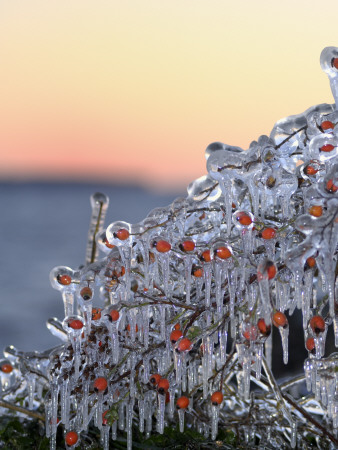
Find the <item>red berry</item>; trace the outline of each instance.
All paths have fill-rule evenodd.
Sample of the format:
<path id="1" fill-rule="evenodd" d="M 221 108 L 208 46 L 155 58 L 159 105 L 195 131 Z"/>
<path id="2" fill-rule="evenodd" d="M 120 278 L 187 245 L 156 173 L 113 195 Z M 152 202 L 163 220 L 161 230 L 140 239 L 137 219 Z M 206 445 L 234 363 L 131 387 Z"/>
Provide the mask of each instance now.
<path id="1" fill-rule="evenodd" d="M 169 381 L 166 379 L 161 378 L 157 385 L 158 392 L 163 395 L 164 394 L 168 391 L 169 387 Z"/>
<path id="2" fill-rule="evenodd" d="M 324 131 L 329 129 L 333 129 L 334 128 L 334 124 L 330 121 L 323 121 L 321 124 L 321 129 Z"/>
<path id="3" fill-rule="evenodd" d="M 221 259 L 227 259 L 231 257 L 232 255 L 230 251 L 227 247 L 222 246 L 222 247 L 217 248 L 214 253 L 216 254 L 214 255 Z"/>
<path id="4" fill-rule="evenodd" d="M 60 284 L 65 285 L 69 285 L 71 282 L 71 277 L 68 275 L 59 275 L 57 278 L 57 279 L 59 283 Z"/>
<path id="5" fill-rule="evenodd" d="M 310 326 L 314 333 L 318 334 L 325 331 L 325 323 L 324 319 L 320 316 L 317 315 L 317 316 L 312 317 L 309 323 Z"/>
<path id="6" fill-rule="evenodd" d="M 164 240 L 160 240 L 155 243 L 156 250 L 161 253 L 166 253 L 170 251 L 171 250 L 171 246 L 170 243 Z"/>
<path id="7" fill-rule="evenodd" d="M 115 247 L 114 245 L 110 244 L 108 240 L 107 239 L 106 237 L 103 241 L 106 246 L 106 247 L 111 249 Z"/>
<path id="8" fill-rule="evenodd" d="M 8 363 L 3 363 L 5 364 L 1 365 L 0 370 L 5 373 L 10 373 L 14 370 L 13 369 L 12 365 Z"/>
<path id="9" fill-rule="evenodd" d="M 286 326 L 288 322 L 286 317 L 285 314 L 279 311 L 277 311 L 273 316 L 273 324 L 277 327 L 284 327 Z"/>
<path id="10" fill-rule="evenodd" d="M 151 376 L 149 380 L 152 385 L 157 386 L 160 380 L 161 380 L 161 376 L 158 374 L 155 374 L 151 375 Z"/>
<path id="11" fill-rule="evenodd" d="M 92 311 L 92 320 L 95 321 L 100 319 L 101 317 L 101 308 L 93 308 Z"/>
<path id="12" fill-rule="evenodd" d="M 88 287 L 84 287 L 80 292 L 81 297 L 86 301 L 90 299 L 91 299 L 93 294 L 91 289 Z"/>
<path id="13" fill-rule="evenodd" d="M 272 239 L 276 236 L 276 232 L 275 229 L 271 228 L 265 228 L 261 233 L 261 237 L 266 240 L 268 240 Z"/>
<path id="14" fill-rule="evenodd" d="M 326 189 L 330 192 L 334 193 L 335 192 L 338 190 L 338 186 L 334 185 L 333 180 L 334 179 L 330 179 L 327 183 L 326 185 Z"/>
<path id="15" fill-rule="evenodd" d="M 182 331 L 180 330 L 175 330 L 173 331 L 172 331 L 170 335 L 170 339 L 171 343 L 175 344 L 183 335 Z"/>
<path id="16" fill-rule="evenodd" d="M 338 71 L 338 58 L 332 58 L 331 63 L 332 67 L 336 68 Z"/>
<path id="17" fill-rule="evenodd" d="M 114 233 L 114 237 L 119 239 L 123 241 L 128 239 L 130 235 L 129 231 L 127 229 L 123 229 L 123 228 L 115 232 Z"/>
<path id="18" fill-rule="evenodd" d="M 106 414 L 110 411 L 108 410 L 107 410 L 103 412 L 102 417 L 102 423 L 103 425 L 107 425 L 108 421 L 106 418 Z"/>
<path id="19" fill-rule="evenodd" d="M 94 382 L 94 389 L 97 391 L 104 391 L 107 387 L 107 380 L 103 377 L 98 377 Z"/>
<path id="20" fill-rule="evenodd" d="M 206 250 L 201 254 L 200 259 L 204 262 L 210 262 L 211 260 L 210 250 Z"/>
<path id="21" fill-rule="evenodd" d="M 309 214 L 315 217 L 319 217 L 323 214 L 323 210 L 322 206 L 316 205 L 309 207 Z"/>
<path id="22" fill-rule="evenodd" d="M 261 334 L 262 334 L 265 336 L 269 336 L 271 332 L 271 326 L 266 324 L 265 320 L 262 318 L 260 318 L 257 323 L 257 326 Z"/>
<path id="23" fill-rule="evenodd" d="M 178 323 L 176 323 L 174 327 L 174 330 L 180 330 L 181 328 L 180 324 Z"/>
<path id="24" fill-rule="evenodd" d="M 237 221 L 242 225 L 247 226 L 251 225 L 252 221 L 251 217 L 247 214 L 243 212 L 242 212 L 237 215 Z"/>
<path id="25" fill-rule="evenodd" d="M 325 152 L 331 152 L 334 148 L 334 146 L 330 144 L 327 144 L 325 145 L 321 147 L 320 146 L 320 151 Z"/>
<path id="26" fill-rule="evenodd" d="M 78 434 L 74 431 L 68 431 L 65 437 L 65 441 L 68 446 L 72 446 L 76 444 L 78 440 Z"/>
<path id="27" fill-rule="evenodd" d="M 221 391 L 215 391 L 211 396 L 211 400 L 212 404 L 216 406 L 221 404 L 223 400 L 223 395 Z"/>
<path id="28" fill-rule="evenodd" d="M 312 268 L 316 265 L 316 261 L 314 257 L 309 257 L 308 259 L 307 257 L 306 263 L 308 267 Z"/>
<path id="29" fill-rule="evenodd" d="M 243 333 L 243 336 L 249 341 L 254 341 L 256 340 L 258 336 L 257 327 L 253 325 L 248 325 Z"/>
<path id="30" fill-rule="evenodd" d="M 186 409 L 189 405 L 189 398 L 185 396 L 181 396 L 181 397 L 177 399 L 176 405 L 177 409 Z"/>
<path id="31" fill-rule="evenodd" d="M 182 338 L 178 345 L 178 350 L 182 352 L 185 351 L 190 351 L 192 349 L 192 345 L 191 341 L 187 338 Z"/>
<path id="32" fill-rule="evenodd" d="M 197 278 L 201 278 L 203 275 L 203 270 L 200 266 L 194 265 L 193 264 L 192 271 L 192 275 L 196 277 Z"/>
<path id="33" fill-rule="evenodd" d="M 112 320 L 112 321 L 116 321 L 118 320 L 120 315 L 119 312 L 120 311 L 115 310 L 111 310 L 109 314 Z"/>
<path id="34" fill-rule="evenodd" d="M 309 337 L 306 341 L 305 345 L 307 350 L 310 352 L 312 352 L 314 350 L 315 346 L 315 342 L 313 337 Z"/>
<path id="35" fill-rule="evenodd" d="M 68 324 L 69 327 L 73 329 L 78 330 L 83 328 L 83 322 L 81 320 L 75 319 L 73 320 L 71 320 Z"/>
<path id="36" fill-rule="evenodd" d="M 188 241 L 190 240 L 186 241 L 185 241 L 180 244 L 179 247 L 182 251 L 189 252 L 193 251 L 195 248 L 195 243 L 192 241 Z"/>
<path id="37" fill-rule="evenodd" d="M 309 165 L 305 168 L 304 172 L 308 175 L 314 175 L 319 171 L 317 170 L 313 167 L 314 166 Z"/>

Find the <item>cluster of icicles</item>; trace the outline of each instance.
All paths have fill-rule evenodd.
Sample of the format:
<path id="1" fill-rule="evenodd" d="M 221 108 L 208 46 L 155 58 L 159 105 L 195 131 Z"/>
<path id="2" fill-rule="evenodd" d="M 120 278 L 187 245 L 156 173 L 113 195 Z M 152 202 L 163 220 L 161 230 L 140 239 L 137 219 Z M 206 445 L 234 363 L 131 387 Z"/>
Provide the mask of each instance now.
<path id="1" fill-rule="evenodd" d="M 132 449 L 132 431 L 135 424 L 147 438 L 154 432 L 163 433 L 166 425 L 178 422 L 181 431 L 188 425 L 212 440 L 216 439 L 219 426 L 229 429 L 233 426 L 245 441 L 252 444 L 256 436 L 265 448 L 302 445 L 302 440 L 311 429 L 335 446 L 338 426 L 338 358 L 335 353 L 324 359 L 326 331 L 333 324 L 336 347 L 338 343 L 338 319 L 335 313 L 335 282 L 338 229 L 337 129 L 338 113 L 335 105 L 323 104 L 277 122 L 270 136 L 263 136 L 246 151 L 220 143 L 209 144 L 206 153 L 208 174 L 193 182 L 188 188 L 188 198 L 179 198 L 168 207 L 155 209 L 139 224 L 116 222 L 103 229 L 108 200 L 103 194 L 92 195 L 92 214 L 85 265 L 76 270 L 59 266 L 51 272 L 51 283 L 63 296 L 65 320 L 49 319 L 47 327 L 65 342 L 51 352 L 25 354 L 9 346 L 1 365 L 2 390 L 12 402 L 21 390 L 28 392 L 28 408 L 33 409 L 42 402 L 42 388 L 48 386 L 48 392 L 44 399 L 47 435 L 54 450 L 58 426 L 63 426 L 66 448 L 81 446 L 90 422 L 100 430 L 102 447 L 108 450 L 110 438 L 115 439 L 119 429 L 127 432 L 127 448 Z M 309 356 L 304 365 L 307 389 L 315 394 L 300 409 L 294 408 L 287 389 L 293 386 L 291 382 L 280 387 L 271 372 L 272 326 L 280 331 L 284 363 L 288 363 L 288 315 L 292 315 L 296 307 L 302 310 L 305 343 Z M 328 47 L 321 54 L 321 66 L 328 74 L 336 104 L 338 91 L 338 48 Z M 326 435 L 305 417 L 302 410 L 322 415 L 327 429 Z"/>

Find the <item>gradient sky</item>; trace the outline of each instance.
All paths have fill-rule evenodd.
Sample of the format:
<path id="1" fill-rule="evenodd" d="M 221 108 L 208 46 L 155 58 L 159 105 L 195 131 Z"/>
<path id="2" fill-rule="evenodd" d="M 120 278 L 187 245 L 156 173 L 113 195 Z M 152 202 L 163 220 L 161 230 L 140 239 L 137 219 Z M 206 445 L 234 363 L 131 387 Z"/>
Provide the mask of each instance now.
<path id="1" fill-rule="evenodd" d="M 326 46 L 338 46 L 338 1 L 286 0 L 281 1 L 267 0 L 133 0 L 0 0 L 0 179 L 35 179 L 132 180 L 161 189 L 182 187 L 206 172 L 204 151 L 209 142 L 220 141 L 245 148 L 262 134 L 269 134 L 275 121 L 288 115 L 299 113 L 316 103 L 333 103 L 328 81 L 319 64 L 320 51 Z"/>

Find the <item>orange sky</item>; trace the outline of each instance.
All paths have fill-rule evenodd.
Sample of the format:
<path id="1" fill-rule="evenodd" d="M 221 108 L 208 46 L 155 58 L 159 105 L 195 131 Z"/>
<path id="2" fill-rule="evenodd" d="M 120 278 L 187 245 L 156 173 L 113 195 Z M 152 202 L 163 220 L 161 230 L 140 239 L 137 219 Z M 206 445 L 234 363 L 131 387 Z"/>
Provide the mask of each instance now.
<path id="1" fill-rule="evenodd" d="M 299 113 L 316 103 L 333 103 L 328 81 L 319 66 L 319 54 L 326 45 L 338 45 L 337 24 L 338 0 L 326 0 L 324 6 L 316 1 L 228 0 L 126 0 L 122 1 L 106 0 L 2 0 L 0 9 L 0 178 L 5 179 L 36 179 L 135 180 L 157 188 L 180 188 L 206 172 L 204 150 L 209 143 L 217 140 L 245 148 L 262 134 L 269 134 L 275 121 L 287 115 Z"/>

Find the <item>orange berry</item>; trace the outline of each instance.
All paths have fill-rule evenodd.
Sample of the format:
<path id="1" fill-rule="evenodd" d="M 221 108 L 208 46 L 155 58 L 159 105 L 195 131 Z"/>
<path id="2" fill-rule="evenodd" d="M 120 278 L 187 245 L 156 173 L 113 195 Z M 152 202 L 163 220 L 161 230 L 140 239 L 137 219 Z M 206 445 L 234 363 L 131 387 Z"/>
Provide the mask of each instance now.
<path id="1" fill-rule="evenodd" d="M 315 217 L 319 217 L 323 214 L 323 210 L 322 206 L 316 205 L 309 207 L 309 214 Z"/>
<path id="2" fill-rule="evenodd" d="M 307 350 L 310 352 L 312 352 L 314 350 L 315 346 L 315 342 L 313 337 L 309 337 L 306 341 L 305 345 Z"/>
<path id="3" fill-rule="evenodd" d="M 111 249 L 115 247 L 114 245 L 110 244 L 108 240 L 107 239 L 106 237 L 103 241 L 106 246 L 106 247 Z"/>
<path id="4" fill-rule="evenodd" d="M 320 126 L 323 131 L 330 129 L 333 129 L 334 128 L 334 124 L 330 121 L 323 121 Z"/>
<path id="5" fill-rule="evenodd" d="M 334 148 L 334 146 L 330 144 L 327 144 L 325 145 L 321 147 L 320 146 L 320 151 L 325 152 L 331 152 Z"/>
<path id="6" fill-rule="evenodd" d="M 237 217 L 237 221 L 241 224 L 245 226 L 247 226 L 251 225 L 252 221 L 251 217 L 247 214 L 243 212 L 240 212 Z"/>
<path id="7" fill-rule="evenodd" d="M 93 294 L 91 289 L 88 287 L 84 287 L 80 292 L 81 297 L 85 300 L 87 301 L 87 300 L 91 299 Z"/>
<path id="8" fill-rule="evenodd" d="M 313 167 L 314 166 L 309 165 L 305 168 L 304 172 L 308 175 L 314 175 L 319 171 L 317 170 Z"/>
<path id="9" fill-rule="evenodd" d="M 162 253 L 166 253 L 170 251 L 171 250 L 171 246 L 170 243 L 164 240 L 160 240 L 155 243 L 154 244 L 158 252 Z"/>
<path id="10" fill-rule="evenodd" d="M 190 252 L 194 250 L 195 248 L 195 243 L 192 241 L 186 240 L 188 241 L 185 241 L 180 244 L 179 245 L 179 249 L 180 247 L 181 251 Z"/>
<path id="11" fill-rule="evenodd" d="M 111 312 L 110 310 L 109 316 L 111 317 L 112 321 L 116 321 L 118 320 L 120 315 L 119 313 L 120 312 L 116 310 L 112 310 Z"/>
<path id="12" fill-rule="evenodd" d="M 182 352 L 185 351 L 190 351 L 192 349 L 192 345 L 191 341 L 187 338 L 182 338 L 178 345 L 178 350 Z"/>
<path id="13" fill-rule="evenodd" d="M 189 405 L 189 398 L 185 396 L 181 396 L 181 397 L 177 399 L 176 405 L 177 409 L 186 409 Z"/>
<path id="14" fill-rule="evenodd" d="M 221 259 L 227 259 L 231 257 L 232 255 L 230 251 L 227 247 L 222 246 L 222 247 L 217 248 L 214 253 L 215 255 L 216 256 Z"/>
<path id="15" fill-rule="evenodd" d="M 181 328 L 180 324 L 178 322 L 176 325 L 175 323 L 174 330 L 180 330 Z"/>
<path id="16" fill-rule="evenodd" d="M 100 319 L 101 317 L 101 308 L 93 308 L 92 311 L 92 320 L 95 321 Z"/>
<path id="17" fill-rule="evenodd" d="M 314 257 L 310 257 L 308 258 L 307 258 L 306 262 L 307 266 L 311 268 L 315 266 L 316 265 L 316 261 Z"/>
<path id="18" fill-rule="evenodd" d="M 211 396 L 211 400 L 212 404 L 216 406 L 221 404 L 223 400 L 223 395 L 221 391 L 215 391 Z"/>
<path id="19" fill-rule="evenodd" d="M 161 378 L 157 385 L 157 389 L 159 393 L 163 395 L 164 394 L 168 391 L 169 387 L 169 381 L 167 379 Z"/>
<path id="20" fill-rule="evenodd" d="M 126 327 L 126 329 L 129 333 L 131 329 L 130 324 L 129 323 Z M 135 328 L 135 332 L 138 332 L 138 326 L 136 323 Z"/>
<path id="21" fill-rule="evenodd" d="M 336 68 L 338 71 L 338 58 L 332 58 L 331 63 L 332 67 Z"/>
<path id="22" fill-rule="evenodd" d="M 73 329 L 78 330 L 83 328 L 83 324 L 82 321 L 78 320 L 79 319 L 75 319 L 71 321 L 68 324 L 69 327 Z"/>
<path id="23" fill-rule="evenodd" d="M 252 325 L 250 327 L 250 324 L 244 332 L 243 331 L 243 336 L 249 341 L 253 341 L 257 339 L 258 335 L 256 326 Z"/>
<path id="24" fill-rule="evenodd" d="M 78 434 L 74 431 L 70 431 L 66 433 L 65 437 L 65 441 L 68 446 L 72 446 L 76 444 L 78 440 Z"/>
<path id="25" fill-rule="evenodd" d="M 104 377 L 98 377 L 100 378 L 96 378 L 96 380 L 94 382 L 94 390 L 99 391 L 105 391 L 105 390 L 107 387 L 108 386 L 107 381 Z"/>
<path id="26" fill-rule="evenodd" d="M 273 320 L 273 324 L 277 327 L 284 327 L 286 326 L 288 322 L 286 317 L 285 314 L 279 311 L 275 312 L 272 319 Z"/>
<path id="27" fill-rule="evenodd" d="M 149 380 L 152 385 L 157 386 L 160 380 L 161 380 L 161 376 L 158 374 L 155 374 L 151 375 L 151 376 Z"/>
<path id="28" fill-rule="evenodd" d="M 58 280 L 59 284 L 65 285 L 69 285 L 71 282 L 71 277 L 68 275 L 60 275 L 57 278 L 57 282 Z"/>
<path id="29" fill-rule="evenodd" d="M 204 262 L 210 262 L 211 260 L 210 250 L 206 250 L 201 254 L 200 259 Z"/>
<path id="30" fill-rule="evenodd" d="M 123 228 L 115 232 L 114 233 L 114 237 L 119 239 L 123 241 L 128 239 L 130 235 L 129 231 L 127 229 L 123 229 Z"/>
<path id="31" fill-rule="evenodd" d="M 14 370 L 13 369 L 12 365 L 8 363 L 3 363 L 5 364 L 1 365 L 0 370 L 5 373 L 10 373 Z"/>
<path id="32" fill-rule="evenodd" d="M 265 320 L 262 318 L 260 318 L 257 323 L 257 326 L 261 334 L 262 334 L 265 336 L 269 336 L 271 332 L 271 326 L 266 324 Z"/>
<path id="33" fill-rule="evenodd" d="M 170 340 L 172 344 L 175 344 L 183 335 L 182 331 L 180 330 L 175 330 L 171 332 L 170 336 Z"/>
<path id="34" fill-rule="evenodd" d="M 276 232 L 274 228 L 265 228 L 261 233 L 261 237 L 266 240 L 272 239 L 276 236 Z"/>
<path id="35" fill-rule="evenodd" d="M 265 269 L 267 273 L 268 276 L 268 280 L 270 280 L 274 278 L 277 273 L 277 269 L 275 265 L 272 261 L 267 261 Z M 258 280 L 260 280 L 264 277 L 261 276 L 263 275 L 258 272 L 257 274 Z"/>
<path id="36" fill-rule="evenodd" d="M 203 275 L 203 270 L 200 266 L 194 265 L 192 267 L 192 275 L 196 277 L 197 278 L 201 278 Z"/>
<path id="37" fill-rule="evenodd" d="M 326 185 L 326 189 L 330 192 L 334 192 L 333 193 L 337 191 L 338 190 L 338 186 L 334 185 L 333 180 L 334 179 L 330 179 L 327 183 Z"/>
<path id="38" fill-rule="evenodd" d="M 310 326 L 314 333 L 318 334 L 325 331 L 325 323 L 324 319 L 320 316 L 317 315 L 317 316 L 312 317 L 309 323 Z"/>

